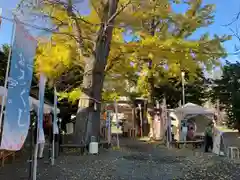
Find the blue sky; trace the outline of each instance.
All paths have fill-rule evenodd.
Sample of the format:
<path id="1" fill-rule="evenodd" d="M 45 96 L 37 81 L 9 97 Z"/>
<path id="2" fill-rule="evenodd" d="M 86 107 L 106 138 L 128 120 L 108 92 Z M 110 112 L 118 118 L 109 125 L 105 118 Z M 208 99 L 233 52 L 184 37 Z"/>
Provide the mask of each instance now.
<path id="1" fill-rule="evenodd" d="M 216 4 L 215 23 L 209 27 L 200 29 L 192 36 L 195 38 L 199 37 L 202 33 L 209 32 L 211 36 L 212 35 L 216 34 L 220 35 L 225 34 L 229 34 L 231 33 L 228 27 L 223 26 L 224 24 L 228 24 L 233 19 L 236 14 L 240 9 L 240 1 L 236 0 L 204 0 L 204 3 L 212 3 Z M 11 34 L 12 23 L 5 20 L 3 20 L 2 26 L 0 30 L 0 44 L 7 43 L 9 43 Z M 16 7 L 17 2 L 19 2 L 19 0 L 9 0 L 5 1 L 1 0 L 0 3 L 0 8 L 3 8 L 3 15 L 9 17 L 11 17 L 11 10 Z M 240 44 L 234 37 L 232 40 L 225 43 L 224 44 L 225 47 L 229 53 L 231 53 L 235 51 L 234 46 L 236 44 Z M 228 60 L 231 61 L 235 61 L 239 58 L 235 55 L 229 55 Z M 85 3 L 81 5 L 81 9 L 86 10 L 86 3 Z M 182 12 L 180 11 L 184 10 L 184 7 L 180 8 L 176 10 Z M 235 27 L 235 25 L 232 25 L 233 30 Z"/>

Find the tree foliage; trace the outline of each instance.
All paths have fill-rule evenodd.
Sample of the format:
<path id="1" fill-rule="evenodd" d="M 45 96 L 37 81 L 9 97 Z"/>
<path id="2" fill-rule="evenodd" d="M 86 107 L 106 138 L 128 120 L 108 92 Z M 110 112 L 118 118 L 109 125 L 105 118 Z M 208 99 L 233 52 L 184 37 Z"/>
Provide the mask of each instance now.
<path id="1" fill-rule="evenodd" d="M 71 69 L 78 69 L 78 73 L 83 68 L 83 77 L 79 76 L 80 83 L 77 91 L 75 86 L 69 89 L 61 95 L 68 98 L 80 96 L 79 112 L 87 108 L 88 117 L 81 119 L 99 119 L 100 107 L 95 114 L 94 106 L 92 101 L 101 101 L 103 93 L 107 94 L 112 93 L 114 98 L 118 93 L 119 89 L 126 89 L 117 86 L 116 91 L 111 88 L 110 83 L 117 80 L 123 82 L 129 77 L 131 86 L 137 85 L 140 92 L 149 99 L 152 100 L 154 88 L 158 81 L 161 73 L 167 72 L 169 79 L 173 78 L 177 79 L 183 70 L 191 77 L 195 77 L 196 72 L 199 67 L 203 67 L 207 69 L 219 64 L 219 58 L 224 57 L 226 55 L 221 43 L 230 38 L 226 36 L 219 37 L 215 35 L 212 39 L 208 34 L 204 34 L 198 39 L 191 39 L 191 35 L 198 29 L 202 27 L 206 27 L 212 24 L 214 19 L 214 5 L 203 5 L 202 0 L 186 1 L 177 1 L 188 5 L 188 9 L 183 13 L 176 13 L 171 8 L 172 0 L 151 0 L 147 1 L 137 0 L 89 0 L 90 13 L 86 15 L 82 15 L 78 10 L 77 5 L 77 1 L 71 0 L 66 1 L 50 0 L 43 0 L 37 8 L 30 6 L 32 12 L 35 16 L 46 20 L 52 24 L 52 28 L 47 30 L 52 32 L 51 40 L 39 44 L 36 66 L 38 72 L 44 72 L 51 79 L 55 82 L 62 74 L 67 72 Z M 126 42 L 124 36 L 125 32 L 130 32 L 135 37 L 134 41 Z M 73 95 L 66 94 L 73 89 Z M 97 120 L 96 123 L 91 123 L 96 127 Z M 106 79 L 109 83 L 104 84 Z"/>
<path id="2" fill-rule="evenodd" d="M 201 105 L 206 101 L 208 97 L 209 81 L 204 77 L 204 73 L 199 69 L 198 69 L 194 78 L 190 77 L 186 73 L 185 80 L 185 100 L 187 104 L 189 102 Z M 166 101 L 169 106 L 169 108 L 177 108 L 179 104 L 179 101 L 182 100 L 182 84 L 179 78 L 167 77 L 165 77 L 169 75 L 165 74 L 162 79 L 166 79 L 164 80 L 163 80 L 157 84 L 156 83 L 155 95 L 156 99 L 160 100 L 164 98 L 165 96 L 166 100 Z"/>
<path id="3" fill-rule="evenodd" d="M 9 49 L 10 49 L 8 45 L 6 44 L 4 44 L 0 50 L 0 85 L 2 85 L 3 87 L 4 83 L 5 77 L 7 66 L 8 57 L 9 53 Z"/>
<path id="4" fill-rule="evenodd" d="M 221 43 L 230 38 L 226 36 L 210 38 L 208 34 L 204 34 L 198 39 L 193 40 L 189 37 L 200 28 L 210 26 L 214 21 L 214 5 L 211 4 L 203 5 L 201 0 L 197 0 L 184 2 L 178 1 L 179 4 L 186 3 L 188 7 L 186 11 L 182 13 L 176 13 L 171 8 L 172 2 L 168 0 L 142 1 L 131 1 L 121 0 L 119 6 L 119 12 L 114 23 L 114 27 L 110 50 L 105 69 L 108 79 L 115 79 L 116 74 L 119 79 L 127 80 L 136 75 L 136 71 L 140 75 L 138 81 L 138 88 L 144 96 L 149 97 L 152 92 L 149 92 L 149 82 L 152 78 L 154 85 L 158 79 L 158 73 L 165 67 L 170 75 L 174 78 L 179 77 L 182 70 L 187 71 L 189 75 L 195 76 L 196 71 L 200 65 L 209 69 L 213 66 L 219 64 L 219 58 L 226 55 Z M 59 77 L 61 74 L 72 66 L 84 69 L 89 62 L 89 58 L 94 52 L 94 47 L 96 47 L 96 37 L 102 22 L 101 18 L 104 14 L 103 5 L 101 1 L 92 0 L 90 4 L 90 14 L 84 16 L 77 12 L 76 6 L 73 6 L 75 11 L 76 19 L 69 14 L 66 3 L 45 0 L 41 6 L 34 12 L 41 17 L 50 17 L 51 22 L 58 31 L 52 35 L 51 41 L 40 43 L 38 53 L 36 66 L 39 71 L 43 71 L 52 78 Z M 136 41 L 125 42 L 123 32 L 130 31 L 133 36 L 138 37 Z M 81 30 L 81 39 L 77 39 L 76 31 L 74 25 L 77 24 Z M 72 88 L 73 92 L 77 89 Z M 151 68 L 149 64 L 151 61 Z"/>
<path id="5" fill-rule="evenodd" d="M 120 63 L 116 63 L 117 68 L 115 70 L 118 74 L 120 70 L 125 77 L 128 74 L 136 75 L 138 71 L 137 89 L 143 96 L 151 100 L 154 96 L 154 84 L 158 84 L 161 79 L 161 74 L 167 73 L 169 78 L 177 79 L 181 76 L 181 71 L 188 73 L 189 78 L 195 78 L 198 70 L 200 67 L 204 70 L 210 70 L 212 67 L 220 64 L 219 58 L 226 56 L 225 50 L 222 45 L 222 43 L 230 38 L 229 36 L 224 36 L 218 37 L 216 34 L 212 39 L 207 33 L 202 35 L 199 39 L 192 39 L 191 35 L 196 32 L 199 28 L 210 26 L 214 21 L 214 5 L 211 4 L 203 5 L 201 0 L 183 2 L 189 6 L 186 11 L 182 13 L 177 13 L 171 10 L 171 5 L 170 1 L 146 1 L 142 4 L 132 4 L 131 11 L 126 11 L 120 16 L 117 19 L 123 20 L 125 17 L 125 25 L 127 24 L 133 35 L 138 38 L 127 43 L 125 42 L 122 50 L 125 55 L 123 61 L 120 57 Z M 115 47 L 110 50 L 114 51 Z M 121 47 L 120 44 L 116 47 Z M 137 18 L 142 20 L 137 20 Z"/>
<path id="6" fill-rule="evenodd" d="M 240 118 L 239 120 L 240 114 L 240 63 L 234 63 L 226 62 L 226 65 L 223 67 L 222 72 L 223 70 L 222 76 L 221 78 L 214 81 L 214 85 L 212 89 L 212 100 L 216 100 L 218 99 L 223 106 L 227 113 L 228 117 L 228 125 L 231 127 L 238 128 L 236 129 L 240 130 Z"/>

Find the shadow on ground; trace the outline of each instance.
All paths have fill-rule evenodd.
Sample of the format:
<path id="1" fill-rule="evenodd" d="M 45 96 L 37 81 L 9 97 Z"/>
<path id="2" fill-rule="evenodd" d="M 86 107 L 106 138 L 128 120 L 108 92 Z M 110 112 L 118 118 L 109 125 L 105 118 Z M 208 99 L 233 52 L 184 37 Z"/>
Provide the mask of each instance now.
<path id="1" fill-rule="evenodd" d="M 107 149 L 109 150 L 101 150 L 99 155 L 94 156 L 90 155 L 80 156 L 77 151 L 66 152 L 59 157 L 56 161 L 56 165 L 52 166 L 46 160 L 39 161 L 38 178 L 40 180 L 88 180 L 136 180 L 165 180 L 182 179 L 186 180 L 191 179 L 210 179 L 221 179 L 236 180 L 240 179 L 240 165 L 224 158 L 218 157 L 211 154 L 195 153 L 190 150 L 178 150 L 174 149 L 170 150 L 161 145 L 159 146 L 129 139 L 120 139 L 121 148 L 118 150 Z M 23 179 L 27 179 L 28 175 L 28 165 L 26 162 L 26 157 L 22 157 L 17 162 L 8 165 L 0 170 L 0 179 L 18 180 Z"/>

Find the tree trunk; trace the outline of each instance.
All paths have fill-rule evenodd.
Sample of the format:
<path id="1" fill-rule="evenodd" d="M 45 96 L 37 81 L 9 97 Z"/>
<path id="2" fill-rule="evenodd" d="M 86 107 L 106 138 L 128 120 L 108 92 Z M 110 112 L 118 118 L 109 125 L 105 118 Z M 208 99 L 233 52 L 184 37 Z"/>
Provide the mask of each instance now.
<path id="1" fill-rule="evenodd" d="M 149 58 L 148 65 L 148 79 L 149 91 L 149 95 L 148 99 L 149 103 L 154 103 L 154 83 L 153 68 L 153 61 L 150 59 Z M 156 25 L 155 19 L 154 17 L 151 21 L 150 26 L 150 32 L 151 36 L 154 36 L 155 35 Z"/>
<path id="2" fill-rule="evenodd" d="M 102 17 L 102 22 L 104 22 L 99 31 L 94 52 L 90 57 L 86 59 L 86 65 L 84 71 L 83 84 L 81 88 L 83 93 L 80 97 L 77 115 L 77 118 L 75 126 L 75 132 L 74 139 L 75 143 L 83 142 L 88 144 L 91 136 L 99 137 L 100 127 L 100 120 L 101 104 L 101 100 L 103 84 L 105 75 L 105 68 L 109 54 L 112 37 L 113 28 L 114 20 L 113 16 L 117 10 L 118 0 L 108 0 L 105 6 L 104 11 L 104 17 Z"/>
<path id="3" fill-rule="evenodd" d="M 148 98 L 148 102 L 153 110 L 154 107 L 154 95 L 155 97 L 154 88 L 154 84 L 153 67 L 153 62 L 150 58 L 148 61 L 148 89 L 149 93 Z M 155 31 L 156 27 L 154 18 L 153 18 L 150 24 L 150 33 L 153 37 L 155 35 Z M 150 116 L 148 117 L 148 121 L 150 132 L 150 136 L 153 135 L 153 116 L 151 119 Z"/>
<path id="4" fill-rule="evenodd" d="M 148 89 L 149 93 L 148 100 L 149 103 L 154 104 L 154 79 L 153 72 L 152 67 L 153 69 L 152 60 L 149 60 L 148 69 Z"/>

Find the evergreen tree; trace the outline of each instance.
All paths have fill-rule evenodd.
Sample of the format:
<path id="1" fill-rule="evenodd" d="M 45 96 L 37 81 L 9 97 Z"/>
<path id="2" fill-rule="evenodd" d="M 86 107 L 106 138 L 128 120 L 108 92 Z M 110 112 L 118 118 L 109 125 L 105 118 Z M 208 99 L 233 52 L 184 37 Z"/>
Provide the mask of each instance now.
<path id="1" fill-rule="evenodd" d="M 9 46 L 6 44 L 4 44 L 0 50 L 0 85 L 3 86 L 4 86 L 5 75 L 6 75 L 7 64 L 9 52 Z"/>
<path id="2" fill-rule="evenodd" d="M 228 121 L 227 121 L 229 126 L 238 129 L 240 132 L 240 118 L 239 120 L 240 114 L 240 64 L 239 62 L 235 63 L 226 62 L 226 64 L 223 68 L 222 71 L 223 71 L 221 79 L 216 80 L 214 81 L 214 85 L 212 91 L 212 99 L 214 102 L 217 98 L 220 102 L 227 113 L 228 117 Z"/>
<path id="3" fill-rule="evenodd" d="M 185 99 L 186 103 L 191 102 L 189 103 L 194 103 L 200 105 L 201 105 L 206 101 L 208 97 L 208 93 L 207 92 L 209 88 L 208 81 L 204 76 L 204 73 L 200 70 L 202 69 L 198 69 L 195 78 L 188 79 L 190 78 L 186 72 L 185 81 Z M 176 78 L 174 78 L 168 77 L 170 78 L 166 78 L 166 80 L 161 82 L 158 84 L 156 84 L 155 94 L 155 98 L 159 100 L 163 99 L 164 95 L 165 96 L 167 104 L 169 105 L 169 108 L 176 108 L 179 106 L 179 102 L 182 101 L 182 84 L 180 80 Z"/>

